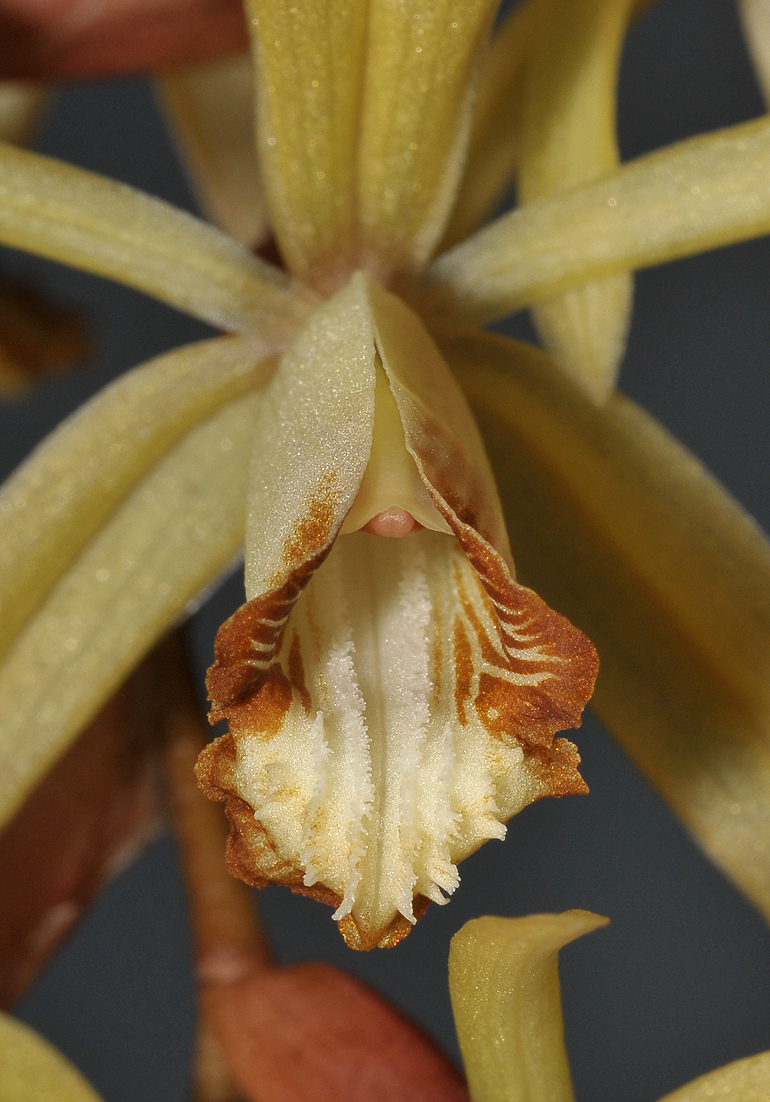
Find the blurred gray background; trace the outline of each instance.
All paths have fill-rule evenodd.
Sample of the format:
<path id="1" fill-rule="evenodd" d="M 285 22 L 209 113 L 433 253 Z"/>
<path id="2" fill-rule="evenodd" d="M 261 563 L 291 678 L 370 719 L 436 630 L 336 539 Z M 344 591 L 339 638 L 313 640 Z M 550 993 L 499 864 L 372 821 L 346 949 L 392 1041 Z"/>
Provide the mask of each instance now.
<path id="1" fill-rule="evenodd" d="M 586 1102 L 649 1102 L 719 1064 L 770 1047 L 770 936 L 758 915 L 705 859 L 659 798 L 590 715 L 577 736 L 591 795 L 535 804 L 512 821 L 505 843 L 491 842 L 462 866 L 462 884 L 448 908 L 433 908 L 398 949 L 360 954 L 345 949 L 326 907 L 276 888 L 261 894 L 263 917 L 282 960 L 325 958 L 352 970 L 395 1000 L 456 1056 L 446 981 L 448 939 L 466 919 L 486 913 L 505 915 L 583 907 L 611 916 L 612 925 L 563 950 L 561 969 L 567 1039 L 578 1098 Z M 98 904 L 19 1006 L 17 1012 L 66 1052 L 110 1102 L 181 1102 L 188 1097 L 194 997 L 184 902 L 173 842 L 165 836 L 104 892 Z M 699 455 L 766 528 L 770 527 L 768 412 L 770 408 L 770 243 L 763 239 L 639 274 L 632 337 L 620 384 Z M 693 134 L 753 117 L 764 109 L 744 51 L 732 0 L 663 0 L 635 26 L 627 45 L 621 77 L 620 132 L 624 158 Z M 7 472 L 67 413 L 117 374 L 157 353 L 207 335 L 209 329 L 140 294 L 5 250 L 2 268 L 38 280 L 56 297 L 86 310 L 98 338 L 98 354 L 86 371 L 46 384 L 29 399 L 1 409 L 0 453 Z M 145 81 L 79 83 L 61 92 L 39 135 L 38 149 L 196 209 Z M 214 629 L 244 599 L 238 578 L 229 581 L 195 619 L 194 644 L 201 671 L 210 663 Z M 506 326 L 516 336 L 530 333 L 525 317 Z"/>

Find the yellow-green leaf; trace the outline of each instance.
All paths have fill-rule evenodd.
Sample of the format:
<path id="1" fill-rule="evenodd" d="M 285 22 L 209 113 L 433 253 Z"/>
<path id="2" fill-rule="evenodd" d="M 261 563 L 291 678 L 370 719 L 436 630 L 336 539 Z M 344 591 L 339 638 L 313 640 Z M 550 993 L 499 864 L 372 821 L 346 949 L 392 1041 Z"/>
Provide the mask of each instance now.
<path id="1" fill-rule="evenodd" d="M 101 1102 L 101 1098 L 64 1056 L 30 1027 L 6 1014 L 0 1014 L 0 1102 Z"/>
<path id="2" fill-rule="evenodd" d="M 770 546 L 753 522 L 693 457 L 647 414 L 616 393 L 601 410 L 571 385 L 537 348 L 481 333 L 457 340 L 443 351 L 459 374 L 478 416 L 497 477 L 519 576 L 592 637 L 600 654 L 600 673 L 593 704 L 600 716 L 709 853 L 769 917 L 770 906 Z"/>
<path id="3" fill-rule="evenodd" d="M 678 143 L 625 164 L 619 171 L 602 180 L 512 211 L 438 259 L 427 272 L 428 286 L 422 289 L 423 309 L 450 310 L 487 322 L 611 272 L 644 267 L 770 232 L 770 118 L 765 117 Z"/>
<path id="4" fill-rule="evenodd" d="M 312 295 L 292 284 L 282 272 L 252 255 L 214 227 L 162 201 L 122 184 L 41 155 L 0 143 L 0 243 L 40 255 L 134 287 L 218 327 L 234 331 L 259 327 L 274 334 L 290 332 L 312 303 Z"/>
<path id="5" fill-rule="evenodd" d="M 256 153 L 253 81 L 251 59 L 247 53 L 188 68 L 168 72 L 157 77 L 157 86 L 181 154 L 191 175 L 200 201 L 209 218 L 236 241 L 252 250 L 262 245 L 268 236 L 269 230 Z"/>
<path id="6" fill-rule="evenodd" d="M 473 80 L 496 5 L 495 0 L 436 0 L 428 5 L 419 0 L 370 0 L 367 56 L 359 164 L 359 194 L 363 263 L 381 275 L 418 269 L 428 260 L 443 232 L 458 185 L 471 122 Z"/>
<path id="7" fill-rule="evenodd" d="M 127 373 L 96 396 L 51 434 L 0 489 L 0 657 L 5 653 L 23 622 L 38 606 L 92 536 L 151 467 L 191 429 L 219 407 L 267 380 L 273 368 L 270 353 L 277 350 L 256 335 L 219 338 L 175 350 Z"/>
<path id="8" fill-rule="evenodd" d="M 569 942 L 605 924 L 609 920 L 586 911 L 574 910 L 559 914 L 545 914 L 516 918 L 483 917 L 466 923 L 452 939 L 449 958 L 449 983 L 455 1022 L 468 1081 L 472 1102 L 571 1102 L 574 1096 L 564 1043 L 558 969 L 558 950 Z"/>
<path id="9" fill-rule="evenodd" d="M 303 280 L 328 292 L 348 281 L 355 244 L 355 168 L 368 3 L 357 0 L 248 0 L 247 8 L 256 62 L 259 153 L 273 230 L 288 268 Z"/>
<path id="10" fill-rule="evenodd" d="M 0 669 L 0 820 L 6 822 L 30 790 L 161 634 L 184 614 L 191 601 L 226 570 L 242 544 L 247 470 L 255 412 L 262 395 L 255 393 L 231 403 L 185 437 L 138 485 L 86 546 L 15 641 Z"/>

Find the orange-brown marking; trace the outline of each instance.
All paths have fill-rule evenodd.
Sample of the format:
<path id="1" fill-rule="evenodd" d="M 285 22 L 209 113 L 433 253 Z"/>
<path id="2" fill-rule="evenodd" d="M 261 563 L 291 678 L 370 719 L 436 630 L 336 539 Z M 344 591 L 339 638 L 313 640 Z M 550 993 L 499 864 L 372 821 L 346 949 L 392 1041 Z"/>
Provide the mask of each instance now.
<path id="1" fill-rule="evenodd" d="M 471 700 L 472 686 L 472 680 L 474 671 L 471 647 L 463 624 L 459 617 L 455 617 L 453 632 L 455 674 L 455 689 L 454 693 L 456 712 L 461 725 L 466 726 L 468 722 L 466 711 L 466 704 Z"/>
<path id="2" fill-rule="evenodd" d="M 336 477 L 332 471 L 322 479 L 318 492 L 310 501 L 305 515 L 297 521 L 293 531 L 284 543 L 283 556 L 284 573 L 289 573 L 329 541 L 334 521 L 335 511 L 331 491 Z"/>
<path id="3" fill-rule="evenodd" d="M 288 655 L 288 671 L 290 683 L 297 689 L 305 714 L 309 715 L 311 711 L 311 697 L 306 684 L 304 666 L 302 658 L 299 636 L 295 631 Z"/>

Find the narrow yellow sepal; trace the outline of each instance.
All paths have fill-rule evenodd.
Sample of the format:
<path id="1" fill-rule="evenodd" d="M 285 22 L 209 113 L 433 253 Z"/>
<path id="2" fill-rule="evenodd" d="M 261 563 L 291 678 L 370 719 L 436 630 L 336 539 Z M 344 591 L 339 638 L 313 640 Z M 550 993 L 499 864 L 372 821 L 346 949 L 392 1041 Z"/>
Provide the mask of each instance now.
<path id="1" fill-rule="evenodd" d="M 269 235 L 266 206 L 261 185 L 255 141 L 254 98 L 251 58 L 247 53 L 188 68 L 168 72 L 157 77 L 157 87 L 181 154 L 190 173 L 202 207 L 212 222 L 245 247 L 254 250 L 261 246 Z"/>
<path id="2" fill-rule="evenodd" d="M 494 0 L 436 0 L 428 6 L 420 0 L 371 0 L 369 7 L 368 50 L 361 124 L 358 176 L 363 265 L 385 279 L 395 272 L 413 272 L 428 260 L 442 234 L 453 203 L 470 129 L 474 76 L 496 7 Z"/>
<path id="3" fill-rule="evenodd" d="M 472 1102 L 572 1102 L 574 1096 L 564 1042 L 558 970 L 558 951 L 569 942 L 606 924 L 607 919 L 586 911 L 574 910 L 559 914 L 543 914 L 517 918 L 483 917 L 466 923 L 452 939 L 449 957 L 449 984 L 456 1027 Z"/>
<path id="4" fill-rule="evenodd" d="M 493 212 L 511 187 L 519 158 L 522 121 L 522 99 L 525 65 L 536 23 L 537 5 L 535 0 L 525 0 L 508 15 L 496 34 L 481 69 L 466 160 L 454 207 L 438 251 L 444 251 L 466 238 Z"/>
<path id="5" fill-rule="evenodd" d="M 713 1102 L 713 1099 L 729 1099 L 733 1102 L 762 1102 L 770 1096 L 770 1052 L 764 1052 L 726 1065 L 704 1075 L 665 1096 L 660 1102 Z"/>
<path id="6" fill-rule="evenodd" d="M 74 414 L 52 433 L 0 488 L 0 658 L 5 654 L 25 620 L 39 607 L 85 545 L 149 470 L 192 429 L 219 407 L 267 381 L 274 366 L 269 354 L 277 349 L 254 335 L 216 339 L 177 349 L 123 375 Z"/>
<path id="7" fill-rule="evenodd" d="M 51 158 L 0 143 L 0 242 L 134 287 L 218 327 L 236 331 L 259 327 L 266 332 L 287 335 L 315 303 L 312 294 L 291 282 L 284 273 L 252 255 L 214 227 L 162 201 L 124 185 Z"/>
<path id="8" fill-rule="evenodd" d="M 261 398 L 259 391 L 233 402 L 187 434 L 138 484 L 91 539 L 17 637 L 0 668 L 0 822 L 8 820 L 40 778 L 159 637 L 186 612 L 191 602 L 226 570 L 237 554 L 243 538 L 247 456 L 252 437 L 255 409 Z"/>
<path id="9" fill-rule="evenodd" d="M 427 272 L 427 285 L 420 290 L 422 309 L 453 311 L 482 322 L 491 321 L 605 274 L 648 266 L 770 232 L 770 118 L 763 116 L 757 120 L 696 137 L 628 162 L 616 173 L 596 182 L 512 211 L 438 259 Z"/>
<path id="10" fill-rule="evenodd" d="M 0 1013 L 0 1102 L 101 1102 L 101 1097 L 63 1055 L 33 1029 L 9 1015 Z"/>
<path id="11" fill-rule="evenodd" d="M 481 425 L 506 512 L 514 555 L 522 578 L 593 637 L 602 663 L 593 704 L 599 715 L 709 853 L 768 917 L 770 908 L 770 546 L 753 522 L 693 457 L 647 414 L 616 393 L 601 410 L 563 378 L 544 354 L 528 345 L 482 334 L 457 340 L 443 351 L 462 380 Z"/>
<path id="12" fill-rule="evenodd" d="M 764 96 L 766 103 L 770 103 L 770 4 L 765 0 L 738 0 L 738 10 L 744 34 L 756 77 Z"/>
<path id="13" fill-rule="evenodd" d="M 620 161 L 616 135 L 616 87 L 622 42 L 635 0 L 540 0 L 523 86 L 523 120 L 517 186 L 518 202 L 525 204 L 559 193 L 617 170 Z M 601 401 L 614 385 L 627 336 L 633 291 L 630 274 L 618 272 L 533 307 L 533 319 L 544 343 L 573 378 Z"/>
<path id="14" fill-rule="evenodd" d="M 271 224 L 288 269 L 304 281 L 329 293 L 348 279 L 355 247 L 355 173 L 368 3 L 342 0 L 248 0 L 246 7 L 255 55 L 259 155 L 270 213 Z"/>

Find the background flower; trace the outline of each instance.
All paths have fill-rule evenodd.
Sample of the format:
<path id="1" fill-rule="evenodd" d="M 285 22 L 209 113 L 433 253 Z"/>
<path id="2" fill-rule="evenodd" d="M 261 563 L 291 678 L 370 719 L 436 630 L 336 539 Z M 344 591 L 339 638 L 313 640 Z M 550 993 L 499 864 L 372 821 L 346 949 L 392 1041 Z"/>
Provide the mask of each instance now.
<path id="1" fill-rule="evenodd" d="M 467 915 L 484 909 L 500 913 L 582 906 L 613 915 L 613 928 L 601 937 L 618 939 L 612 952 L 586 944 L 564 953 L 564 968 L 586 969 L 576 1000 L 581 1012 L 566 1016 L 572 1033 L 578 1091 L 588 1098 L 655 1098 L 690 1077 L 730 1058 L 768 1046 L 769 1022 L 747 1006 L 736 981 L 742 972 L 761 1000 L 770 970 L 764 932 L 748 907 L 731 895 L 718 874 L 695 858 L 693 848 L 652 795 L 641 796 L 646 819 L 628 797 L 631 771 L 613 745 L 601 741 L 586 728 L 580 741 L 595 793 L 589 801 L 567 801 L 557 808 L 533 808 L 519 820 L 508 844 L 466 866 L 464 886 L 449 915 L 394 959 L 360 962 L 368 975 L 380 965 L 389 991 L 398 997 L 410 975 L 418 981 L 409 997 L 418 1016 L 433 1013 L 443 989 L 447 934 Z M 739 452 L 751 453 L 765 437 L 764 412 L 767 408 L 766 335 L 749 339 L 748 318 L 766 314 L 766 241 L 641 275 L 634 338 L 623 385 L 691 444 L 760 517 L 765 506 L 763 466 L 750 464 L 744 485 L 739 484 Z M 638 100 L 620 111 L 626 157 L 698 131 L 748 118 L 762 109 L 739 51 L 731 63 L 727 45 L 738 40 L 729 0 L 666 0 L 634 33 L 628 64 L 636 69 Z M 203 329 L 150 302 L 143 320 L 121 318 L 120 310 L 141 300 L 129 291 L 113 290 L 117 305 L 110 309 L 108 342 L 122 351 L 86 379 L 53 385 L 31 409 L 39 429 L 51 427 L 61 414 L 48 403 L 54 394 L 77 405 L 91 385 L 155 352 L 201 335 Z M 98 154 L 116 161 L 93 161 L 82 142 L 93 124 L 75 90 L 74 149 L 49 144 L 45 150 L 174 199 L 157 161 L 126 144 L 138 120 L 128 112 L 122 125 L 112 106 L 102 107 L 110 130 L 101 135 Z M 146 1015 L 121 1026 L 109 1025 L 118 980 L 93 1014 L 131 1050 L 139 1049 L 144 1029 L 168 1045 L 155 1064 L 162 1075 L 180 1039 L 176 995 L 170 995 L 157 1027 Z M 279 945 L 297 955 L 323 955 L 321 925 L 310 904 L 293 903 L 276 893 L 264 901 L 280 932 Z M 174 959 L 175 940 L 159 945 L 159 898 L 138 887 L 147 926 L 134 945 L 120 949 L 121 962 L 160 946 L 165 973 Z M 64 1045 L 110 1097 L 182 1097 L 181 1080 L 139 1084 L 132 1095 L 121 1069 L 107 1086 L 69 1043 Z M 745 378 L 737 364 L 741 350 L 764 374 L 753 397 L 740 396 Z M 615 996 L 590 983 L 594 954 L 610 964 Z M 108 288 L 85 276 L 69 272 L 61 279 L 67 295 L 87 286 L 101 296 Z M 654 1001 L 648 1031 L 640 1027 L 635 1008 L 646 992 Z M 96 975 L 76 963 L 73 970 L 81 991 L 94 990 Z M 158 345 L 150 346 L 148 319 L 164 318 L 168 326 Z M 742 936 L 725 937 L 725 912 L 743 916 Z M 592 998 L 611 1011 L 603 1027 L 583 996 L 590 987 Z M 735 409 L 749 401 L 752 417 L 731 435 Z M 288 930 L 285 915 L 309 916 L 306 928 Z M 654 66 L 646 46 L 657 37 L 663 64 Z M 735 292 L 735 311 L 723 318 L 716 311 Z M 659 322 L 669 309 L 673 330 L 663 335 Z M 713 889 L 708 903 L 697 899 L 696 886 Z M 152 138 L 152 122 L 141 122 L 142 142 Z M 69 1007 L 54 1038 L 73 1024 Z M 664 905 L 664 886 L 668 881 L 678 893 Z M 694 966 L 699 955 L 708 964 L 699 981 Z M 646 954 L 654 948 L 663 951 L 656 967 Z M 632 1040 L 643 1069 L 630 1060 Z M 449 1035 L 446 1001 L 441 1028 Z M 690 311 L 689 339 L 681 340 Z M 229 610 L 211 615 L 212 626 Z M 343 953 L 347 967 L 360 963 Z M 72 954 L 55 967 L 65 970 Z M 718 273 L 710 291 L 708 273 Z M 157 998 L 157 974 L 150 985 Z"/>

